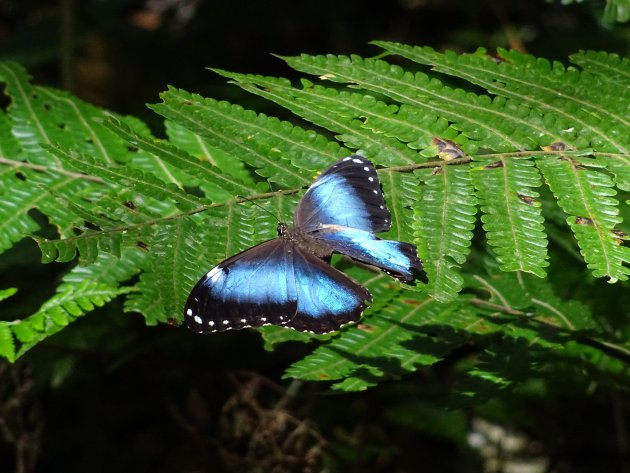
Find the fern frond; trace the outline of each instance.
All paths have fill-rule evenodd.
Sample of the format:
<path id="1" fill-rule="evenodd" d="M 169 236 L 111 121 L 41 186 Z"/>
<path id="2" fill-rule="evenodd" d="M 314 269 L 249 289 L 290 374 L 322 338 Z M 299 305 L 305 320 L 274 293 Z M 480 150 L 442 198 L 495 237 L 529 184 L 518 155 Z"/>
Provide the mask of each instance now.
<path id="1" fill-rule="evenodd" d="M 628 4 L 627 0 L 607 0 L 606 4 L 602 18 L 602 21 L 607 22 L 618 22 L 622 23 L 630 20 L 630 4 Z"/>
<path id="2" fill-rule="evenodd" d="M 543 268 L 547 266 L 547 240 L 542 223 L 541 206 L 538 200 L 539 194 L 533 189 L 542 185 L 540 175 L 531 160 L 511 158 L 488 162 L 472 171 L 473 180 L 477 189 L 481 209 L 484 214 L 481 218 L 488 240 L 488 244 L 494 249 L 502 271 L 526 271 L 543 278 L 546 274 Z"/>
<path id="3" fill-rule="evenodd" d="M 630 191 L 630 156 L 619 155 L 615 156 L 600 156 L 597 158 L 598 164 L 603 164 L 613 175 L 615 184 L 620 190 Z"/>
<path id="4" fill-rule="evenodd" d="M 204 204 L 200 199 L 179 189 L 171 183 L 166 183 L 160 180 L 152 174 L 146 173 L 120 166 L 107 165 L 79 152 L 58 146 L 48 146 L 49 151 L 68 166 L 72 167 L 87 174 L 100 177 L 116 185 L 121 184 L 133 189 L 145 196 L 158 200 L 174 203 L 183 210 L 188 210 L 196 207 L 200 207 Z"/>
<path id="5" fill-rule="evenodd" d="M 0 205 L 0 252 L 4 251 L 12 247 L 15 242 L 19 241 L 27 235 L 40 228 L 32 217 L 28 216 L 28 211 L 33 208 L 41 193 L 39 189 L 24 185 L 10 174 L 8 175 L 4 174 L 0 176 L 0 189 L 11 189 L 11 193 L 4 192 L 1 194 Z"/>
<path id="6" fill-rule="evenodd" d="M 24 319 L 8 323 L 10 328 L 20 345 L 15 357 L 20 357 L 31 348 L 46 338 L 58 332 L 71 322 L 91 311 L 96 307 L 100 307 L 117 296 L 128 292 L 129 288 L 121 287 L 117 288 L 101 283 L 89 281 L 85 281 L 77 285 L 71 284 L 61 286 L 58 293 L 50 299 L 34 314 Z"/>
<path id="7" fill-rule="evenodd" d="M 100 161 L 113 163 L 118 156 L 125 156 L 127 152 L 124 143 L 103 127 L 97 124 L 95 118 L 105 118 L 105 113 L 101 110 L 77 99 L 62 91 L 31 85 L 26 71 L 16 63 L 5 61 L 0 63 L 0 81 L 6 84 L 6 93 L 12 99 L 9 111 L 14 135 L 22 147 L 25 157 L 29 162 L 53 168 L 63 167 L 60 161 L 43 149 L 42 145 L 56 143 L 76 146 Z"/>
<path id="8" fill-rule="evenodd" d="M 630 59 L 621 57 L 617 54 L 600 51 L 583 51 L 570 56 L 571 62 L 582 67 L 582 69 L 592 74 L 599 76 L 601 80 L 612 82 L 624 87 L 630 87 Z"/>
<path id="9" fill-rule="evenodd" d="M 623 265 L 630 263 L 630 248 L 619 245 L 618 239 L 613 232 L 616 225 L 622 221 L 619 216 L 618 201 L 613 197 L 616 193 L 612 181 L 608 175 L 586 167 L 574 158 L 561 158 L 549 157 L 537 161 L 537 166 L 541 170 L 548 185 L 557 199 L 560 206 L 568 216 L 567 221 L 575 235 L 582 254 L 588 266 L 596 277 L 608 276 L 610 283 L 620 280 L 627 280 L 630 273 L 630 268 Z"/>
<path id="10" fill-rule="evenodd" d="M 171 143 L 180 149 L 185 151 L 199 161 L 207 162 L 212 166 L 219 169 L 222 173 L 226 173 L 238 182 L 242 183 L 252 189 L 256 187 L 256 183 L 252 176 L 244 166 L 244 162 L 218 148 L 214 147 L 200 136 L 171 120 L 165 120 L 166 133 Z"/>
<path id="11" fill-rule="evenodd" d="M 441 117 L 451 122 L 453 127 L 463 134 L 454 140 L 462 146 L 467 153 L 476 153 L 478 146 L 499 151 L 505 151 L 537 148 L 541 145 L 561 140 L 561 135 L 552 132 L 537 119 L 536 113 L 518 103 L 499 99 L 492 100 L 486 96 L 480 96 L 445 86 L 436 78 L 420 73 L 413 74 L 381 60 L 365 59 L 355 56 L 349 58 L 344 56 L 310 56 L 304 54 L 298 57 L 284 58 L 291 67 L 304 72 L 316 75 L 326 80 L 344 83 L 388 97 L 399 103 L 411 105 L 422 112 Z"/>
<path id="12" fill-rule="evenodd" d="M 527 291 L 536 314 L 536 319 L 548 324 L 574 332 L 592 330 L 599 327 L 593 317 L 593 315 L 587 306 L 579 301 L 575 300 L 570 300 L 564 301 L 555 294 L 549 282 L 529 277 L 523 277 L 519 281 L 523 289 Z"/>
<path id="13" fill-rule="evenodd" d="M 197 270 L 206 255 L 200 251 L 197 245 L 200 241 L 201 228 L 190 218 L 174 220 L 167 225 L 160 227 L 152 248 L 153 256 L 153 264 L 152 273 L 155 278 L 167 319 L 179 322 L 183 321 L 183 308 L 188 294 L 198 279 Z"/>
<path id="14" fill-rule="evenodd" d="M 248 179 L 241 181 L 230 174 L 217 168 L 209 162 L 204 162 L 191 156 L 165 141 L 159 141 L 151 137 L 139 135 L 121 122 L 111 120 L 105 124 L 127 142 L 155 156 L 166 163 L 185 172 L 187 187 L 196 182 L 204 191 L 206 198 L 212 202 L 221 202 L 238 195 L 249 195 L 256 186 Z"/>
<path id="15" fill-rule="evenodd" d="M 127 296 L 124 305 L 125 312 L 135 312 L 140 314 L 145 318 L 145 323 L 149 326 L 154 326 L 160 323 L 166 323 L 169 321 L 165 309 L 166 303 L 161 289 L 157 283 L 155 274 L 144 272 L 139 276 L 139 281 L 135 284 L 134 288 L 138 292 L 133 292 Z"/>
<path id="16" fill-rule="evenodd" d="M 416 369 L 418 365 L 431 364 L 439 359 L 440 354 L 415 351 L 407 347 L 406 343 L 414 338 L 414 331 L 409 329 L 443 316 L 456 310 L 457 304 L 445 305 L 407 291 L 404 297 L 391 297 L 378 316 L 366 315 L 360 326 L 350 327 L 328 343 L 318 348 L 302 360 L 291 366 L 286 372 L 285 376 L 308 380 L 346 380 L 336 386 L 337 390 L 364 389 L 383 379 Z M 381 303 L 392 290 L 389 283 L 380 279 L 380 285 L 369 287 L 377 302 Z M 380 309 L 375 308 L 369 312 L 373 314 Z"/>
<path id="17" fill-rule="evenodd" d="M 286 79 L 232 73 L 220 70 L 214 70 L 220 74 L 230 79 L 245 90 L 275 102 L 279 104 L 305 119 L 332 132 L 351 149 L 359 149 L 367 156 L 376 161 L 392 165 L 417 162 L 420 157 L 411 147 L 425 149 L 431 145 L 431 138 L 442 131 L 454 137 L 457 132 L 449 133 L 445 130 L 449 125 L 444 121 L 438 121 L 436 116 L 423 116 L 418 113 L 411 117 L 414 112 L 406 108 L 407 113 L 402 118 L 397 116 L 398 107 L 377 100 L 372 96 L 316 86 L 303 80 L 303 89 L 294 88 Z M 413 146 L 405 146 L 401 141 L 413 142 Z"/>
<path id="18" fill-rule="evenodd" d="M 389 172 L 384 170 L 379 173 L 379 179 L 380 179 L 391 215 L 392 219 L 392 226 L 391 230 L 383 235 L 383 238 L 393 239 L 410 242 L 414 240 L 412 208 L 420 198 L 421 189 L 418 178 L 415 174 Z"/>
<path id="19" fill-rule="evenodd" d="M 613 86 L 609 81 L 605 87 L 595 76 L 578 73 L 574 70 L 567 71 L 560 63 L 550 64 L 547 60 L 526 55 L 513 51 L 499 50 L 499 55 L 508 62 L 497 63 L 483 51 L 471 55 L 441 54 L 428 47 L 415 47 L 389 42 L 374 42 L 393 54 L 398 54 L 416 62 L 433 66 L 433 70 L 460 77 L 480 86 L 497 95 L 508 98 L 541 111 L 545 114 L 545 125 L 559 133 L 563 130 L 568 130 L 564 141 L 571 143 L 574 148 L 591 146 L 598 151 L 627 153 L 630 149 L 630 136 L 622 131 L 630 125 L 625 101 L 619 101 L 618 97 L 627 95 L 627 88 Z"/>
<path id="20" fill-rule="evenodd" d="M 57 289 L 56 294 L 43 304 L 37 312 L 21 320 L 0 323 L 11 330 L 11 343 L 19 342 L 18 352 L 13 351 L 13 360 L 7 345 L 0 340 L 0 353 L 12 361 L 40 342 L 61 330 L 76 319 L 103 305 L 119 295 L 128 293 L 134 289 L 119 285 L 139 272 L 145 263 L 148 255 L 136 249 L 130 249 L 123 252 L 123 259 L 101 253 L 93 264 L 76 266 L 63 277 L 62 283 Z"/>
<path id="21" fill-rule="evenodd" d="M 246 110 L 239 106 L 206 98 L 174 88 L 170 88 L 161 95 L 164 102 L 150 106 L 154 111 L 199 135 L 212 145 L 240 159 L 245 160 L 256 169 L 258 174 L 285 187 L 295 187 L 308 185 L 310 181 L 303 171 L 295 167 L 288 159 L 292 149 L 308 149 L 312 154 L 312 159 L 316 162 L 320 160 L 322 152 L 326 152 L 326 146 L 321 140 L 307 139 L 303 141 L 298 138 L 310 138 L 304 131 L 300 137 L 291 135 L 293 127 L 285 122 Z M 318 147 L 309 145 L 315 141 Z"/>
<path id="22" fill-rule="evenodd" d="M 11 362 L 15 362 L 15 344 L 12 331 L 9 322 L 0 321 L 0 358 L 4 357 Z"/>
<path id="23" fill-rule="evenodd" d="M 62 280 L 63 284 L 72 284 L 77 285 L 87 281 L 92 281 L 108 285 L 114 287 L 122 282 L 127 281 L 137 274 L 145 267 L 150 258 L 148 253 L 137 248 L 125 248 L 119 258 L 115 256 L 107 253 L 100 253 L 93 264 L 76 266 L 64 276 Z"/>
<path id="24" fill-rule="evenodd" d="M 476 212 L 476 201 L 469 169 L 455 166 L 444 166 L 434 170 L 422 170 L 419 174 L 425 185 L 423 190 L 422 199 L 414 205 L 414 240 L 419 242 L 418 250 L 429 279 L 429 293 L 439 301 L 446 302 L 454 299 L 463 286 L 464 280 L 459 271 L 470 251 Z"/>

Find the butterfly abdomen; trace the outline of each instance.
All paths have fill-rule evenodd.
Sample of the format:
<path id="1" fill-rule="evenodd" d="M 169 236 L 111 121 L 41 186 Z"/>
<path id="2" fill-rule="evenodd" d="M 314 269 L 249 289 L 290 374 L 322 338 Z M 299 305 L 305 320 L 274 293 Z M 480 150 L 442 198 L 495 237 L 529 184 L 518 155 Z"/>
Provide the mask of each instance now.
<path id="1" fill-rule="evenodd" d="M 315 239 L 307 233 L 295 228 L 290 228 L 285 225 L 282 231 L 279 230 L 279 236 L 283 238 L 298 248 L 303 252 L 314 256 L 328 262 L 332 256 L 333 248 L 328 244 L 326 242 Z"/>

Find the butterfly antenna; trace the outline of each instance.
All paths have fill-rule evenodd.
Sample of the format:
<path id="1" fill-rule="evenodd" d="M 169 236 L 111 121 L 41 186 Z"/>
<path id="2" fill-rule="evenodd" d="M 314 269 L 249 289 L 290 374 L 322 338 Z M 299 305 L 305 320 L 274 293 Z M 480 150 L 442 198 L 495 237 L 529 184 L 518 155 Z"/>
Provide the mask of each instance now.
<path id="1" fill-rule="evenodd" d="M 241 196 L 240 198 L 251 203 L 270 215 L 280 223 L 280 220 L 277 215 L 275 215 L 271 212 L 253 200 L 248 198 L 249 197 Z"/>

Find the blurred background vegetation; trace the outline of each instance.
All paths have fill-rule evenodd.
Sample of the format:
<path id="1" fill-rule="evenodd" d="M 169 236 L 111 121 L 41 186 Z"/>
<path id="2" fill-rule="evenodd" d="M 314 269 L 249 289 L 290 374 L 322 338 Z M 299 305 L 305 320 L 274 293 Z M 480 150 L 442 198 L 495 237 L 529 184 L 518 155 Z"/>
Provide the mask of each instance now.
<path id="1" fill-rule="evenodd" d="M 609 472 L 630 473 L 629 393 L 602 391 L 582 380 L 575 370 L 542 385 L 532 380 L 496 399 L 472 401 L 452 391 L 468 354 L 465 349 L 435 366 L 361 394 L 331 395 L 325 385 L 281 380 L 284 368 L 310 351 L 308 346 L 286 345 L 271 353 L 265 352 L 255 330 L 201 337 L 175 327 L 146 328 L 141 317 L 123 316 L 121 306 L 114 303 L 79 321 L 38 347 L 15 366 L 0 362 L 0 471 L 110 472 L 115 471 L 190 472 L 201 471 L 330 472 Z M 506 47 L 561 61 L 580 49 L 607 50 L 627 57 L 630 35 L 628 23 L 612 21 L 611 6 L 618 6 L 619 20 L 627 20 L 628 3 L 603 1 L 417 0 L 272 1 L 150 0 L 0 0 L 0 60 L 14 59 L 27 67 L 38 83 L 63 88 L 89 102 L 120 113 L 137 115 L 161 134 L 161 120 L 146 108 L 170 84 L 289 119 L 288 113 L 252 97 L 205 69 L 210 66 L 234 71 L 293 77 L 294 72 L 269 54 L 294 55 L 302 52 L 371 55 L 378 51 L 367 43 L 377 38 L 467 53 L 479 47 Z M 25 241 L 0 257 L 0 287 L 17 287 L 27 296 L 2 305 L 2 319 L 11 320 L 37 308 L 54 290 L 53 284 L 69 267 L 63 264 L 39 265 L 40 252 L 32 241 Z"/>

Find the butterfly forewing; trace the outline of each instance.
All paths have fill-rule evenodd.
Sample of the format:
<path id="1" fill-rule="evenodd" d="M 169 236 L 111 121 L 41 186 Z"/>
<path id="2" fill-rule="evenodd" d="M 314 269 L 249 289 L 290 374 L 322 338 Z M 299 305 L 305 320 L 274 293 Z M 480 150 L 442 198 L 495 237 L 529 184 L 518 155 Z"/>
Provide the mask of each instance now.
<path id="1" fill-rule="evenodd" d="M 295 227 L 307 232 L 317 230 L 322 224 L 331 225 L 337 225 L 354 228 L 374 233 L 388 231 L 391 226 L 391 217 L 386 205 L 375 168 L 368 160 L 360 156 L 350 156 L 339 161 L 324 171 L 308 190 L 298 205 L 295 213 L 294 220 Z"/>
<path id="2" fill-rule="evenodd" d="M 284 324 L 295 315 L 297 308 L 297 294 L 293 275 L 292 248 L 284 239 L 279 238 L 256 246 L 225 260 L 207 273 L 192 290 L 185 306 L 185 318 L 187 326 L 194 331 L 202 333 L 261 326 L 267 324 Z"/>

